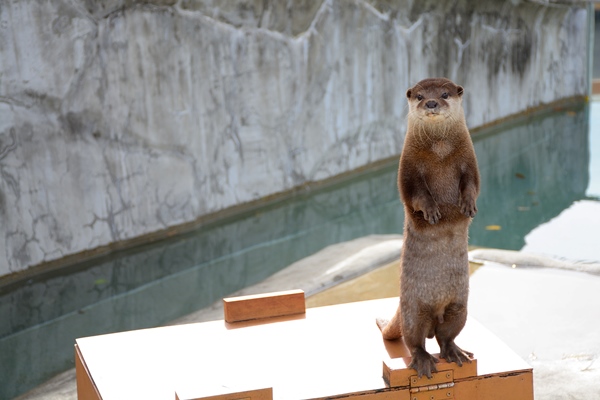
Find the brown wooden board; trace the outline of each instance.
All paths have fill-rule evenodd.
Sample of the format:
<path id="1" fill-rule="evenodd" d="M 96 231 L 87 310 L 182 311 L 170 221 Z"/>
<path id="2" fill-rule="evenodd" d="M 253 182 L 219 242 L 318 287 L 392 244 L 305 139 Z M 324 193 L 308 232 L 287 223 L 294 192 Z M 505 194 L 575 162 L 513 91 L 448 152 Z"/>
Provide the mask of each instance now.
<path id="1" fill-rule="evenodd" d="M 303 290 L 292 290 L 282 292 L 226 298 L 223 299 L 225 321 L 230 323 L 258 319 L 267 318 L 305 313 L 305 299 Z"/>
<path id="2" fill-rule="evenodd" d="M 85 363 L 77 345 L 75 345 L 75 356 L 76 374 L 77 394 L 79 399 L 94 400 L 102 400 L 93 382 L 90 374 Z"/>
<path id="3" fill-rule="evenodd" d="M 244 388 L 238 392 L 256 391 L 262 395 L 272 388 L 272 399 L 308 399 L 354 397 L 365 400 L 412 399 L 409 386 L 389 387 L 384 378 L 384 362 L 393 370 L 401 361 L 391 359 L 410 356 L 402 341 L 384 341 L 375 323 L 375 318 L 392 316 L 398 304 L 398 298 L 393 298 L 309 309 L 304 314 L 235 323 L 219 321 L 142 330 L 77 339 L 77 348 L 86 369 L 78 368 L 77 374 L 87 371 L 92 388 L 84 389 L 97 391 L 100 397 L 79 397 L 108 400 L 128 398 L 161 399 L 174 400 L 178 395 L 187 400 L 207 398 L 226 399 L 241 397 L 214 397 L 227 395 L 222 388 Z M 458 346 L 475 353 L 477 375 L 473 376 L 467 369 L 461 370 L 453 363 L 455 378 L 450 399 L 496 399 L 533 400 L 532 369 L 508 347 L 471 317 L 457 341 Z M 427 350 L 433 353 L 440 352 L 435 340 L 427 340 Z"/>
<path id="4" fill-rule="evenodd" d="M 199 399 L 208 400 L 240 400 L 244 399 L 259 400 L 269 400 L 273 399 L 273 393 L 272 388 L 256 389 L 247 389 L 234 386 L 230 387 L 212 387 L 209 385 L 202 387 L 197 387 L 197 385 L 190 384 L 188 389 L 179 387 L 176 391 L 176 400 L 195 400 Z"/>
<path id="5" fill-rule="evenodd" d="M 431 379 L 424 377 L 418 378 L 415 371 L 407 366 L 411 363 L 411 357 L 404 357 L 388 359 L 383 361 L 383 377 L 388 386 L 399 387 L 406 386 L 417 387 L 431 385 L 440 382 L 446 382 L 447 380 L 441 372 L 451 371 L 451 380 L 462 380 L 477 376 L 477 360 L 473 359 L 470 363 L 464 363 L 462 367 L 458 367 L 455 363 L 448 363 L 441 358 L 439 354 L 433 354 L 440 360 L 436 367 L 440 373 L 434 374 Z"/>

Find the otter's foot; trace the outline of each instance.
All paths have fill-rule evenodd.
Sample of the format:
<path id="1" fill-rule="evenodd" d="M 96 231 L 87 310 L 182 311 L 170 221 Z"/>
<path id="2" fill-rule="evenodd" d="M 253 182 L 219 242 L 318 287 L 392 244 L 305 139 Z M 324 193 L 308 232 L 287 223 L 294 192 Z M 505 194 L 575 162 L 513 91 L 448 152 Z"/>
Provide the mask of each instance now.
<path id="1" fill-rule="evenodd" d="M 418 348 L 411 352 L 412 357 L 412 361 L 408 368 L 416 369 L 419 379 L 424 375 L 431 379 L 432 377 L 432 373 L 437 371 L 436 364 L 440 361 L 434 357 L 422 348 Z"/>
<path id="2" fill-rule="evenodd" d="M 448 362 L 455 362 L 458 366 L 462 366 L 463 361 L 470 363 L 473 357 L 473 353 L 463 350 L 456 345 L 452 340 L 447 345 L 442 346 L 440 356 Z"/>

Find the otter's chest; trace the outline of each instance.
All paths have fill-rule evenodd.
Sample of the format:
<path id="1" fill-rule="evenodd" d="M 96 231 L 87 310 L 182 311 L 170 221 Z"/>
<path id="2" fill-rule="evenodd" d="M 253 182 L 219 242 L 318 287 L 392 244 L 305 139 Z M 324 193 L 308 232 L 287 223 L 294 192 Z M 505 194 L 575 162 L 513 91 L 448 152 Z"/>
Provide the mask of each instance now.
<path id="1" fill-rule="evenodd" d="M 429 192 L 437 203 L 448 203 L 453 204 L 457 202 L 459 197 L 459 190 L 461 176 L 462 166 L 460 159 L 454 157 L 450 154 L 442 158 L 433 153 L 423 161 L 419 167 L 423 181 L 422 184 L 426 186 Z"/>

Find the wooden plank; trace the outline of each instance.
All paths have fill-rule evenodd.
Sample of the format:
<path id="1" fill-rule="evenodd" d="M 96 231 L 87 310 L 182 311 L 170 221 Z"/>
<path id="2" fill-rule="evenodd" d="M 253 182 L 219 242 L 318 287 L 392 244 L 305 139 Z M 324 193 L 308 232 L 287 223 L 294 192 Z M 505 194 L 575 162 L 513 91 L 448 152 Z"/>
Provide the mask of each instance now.
<path id="1" fill-rule="evenodd" d="M 407 363 L 409 354 L 402 340 L 384 341 L 375 322 L 375 318 L 394 314 L 398 304 L 398 298 L 385 299 L 309 309 L 300 318 L 296 315 L 228 324 L 218 321 L 141 330 L 77 339 L 78 348 L 99 396 L 86 398 L 109 400 L 128 398 L 143 398 L 147 400 L 174 399 L 176 391 L 179 396 L 193 396 L 217 385 L 248 389 L 272 388 L 275 399 L 298 399 L 355 398 L 363 400 L 409 399 L 409 387 L 388 387 L 382 377 L 383 360 L 391 367 L 399 367 L 395 363 Z M 505 399 L 532 400 L 531 368 L 507 346 L 473 319 L 469 319 L 466 326 L 457 339 L 457 344 L 476 354 L 478 376 L 474 378 L 464 377 L 473 364 L 466 364 L 461 368 L 454 365 L 454 395 L 456 399 L 484 400 L 502 398 L 491 394 L 488 390 L 500 390 Z M 440 351 L 435 340 L 427 340 L 427 350 L 434 354 Z M 505 385 L 514 385 L 514 392 L 525 397 L 512 397 Z M 486 380 L 498 380 L 503 386 L 499 389 Z M 467 384 L 457 380 L 461 373 L 466 380 Z M 409 370 L 407 380 L 417 373 Z"/>
<path id="2" fill-rule="evenodd" d="M 226 322 L 231 323 L 252 320 L 299 314 L 303 314 L 306 310 L 304 292 L 301 290 L 292 290 L 273 293 L 226 298 L 223 299 L 224 311 L 224 318 Z"/>
<path id="3" fill-rule="evenodd" d="M 390 388 L 386 390 L 368 391 L 361 392 L 359 393 L 345 394 L 337 396 L 330 396 L 314 399 L 311 400 L 332 400 L 336 399 L 345 400 L 349 398 L 356 400 L 412 400 L 411 394 L 408 388 Z M 444 399 L 447 400 L 454 400 L 452 399 Z"/>
<path id="4" fill-rule="evenodd" d="M 195 387 L 183 389 L 181 388 L 176 391 L 176 400 L 257 400 L 273 400 L 273 392 L 272 388 L 268 388 L 244 390 L 245 389 L 240 390 L 233 388 L 228 388 L 222 387 L 214 388 L 209 385 L 202 388 Z"/>
<path id="5" fill-rule="evenodd" d="M 442 359 L 438 353 L 433 355 L 439 359 L 437 366 L 438 373 L 434 373 L 432 380 L 425 377 L 418 378 L 415 370 L 407 367 L 411 362 L 411 358 L 407 357 L 395 358 L 383 361 L 383 377 L 389 387 L 404 387 L 408 386 L 413 387 L 426 386 L 443 382 L 447 382 L 449 378 L 445 378 L 446 373 L 450 371 L 452 372 L 451 380 L 457 381 L 477 376 L 477 360 L 473 359 L 471 363 L 464 363 L 461 368 L 455 363 L 449 363 Z"/>
<path id="6" fill-rule="evenodd" d="M 75 348 L 76 383 L 77 387 L 77 395 L 78 399 L 95 400 L 103 400 L 98 392 L 96 387 L 93 382 L 92 378 L 80 352 L 79 348 L 76 343 Z"/>
<path id="7" fill-rule="evenodd" d="M 504 400 L 508 399 L 515 400 L 534 400 L 533 385 L 533 374 L 532 370 L 528 370 L 502 374 L 498 374 L 479 376 L 475 379 L 470 379 L 465 381 L 457 382 L 454 387 L 454 394 L 456 399 L 493 400 Z"/>

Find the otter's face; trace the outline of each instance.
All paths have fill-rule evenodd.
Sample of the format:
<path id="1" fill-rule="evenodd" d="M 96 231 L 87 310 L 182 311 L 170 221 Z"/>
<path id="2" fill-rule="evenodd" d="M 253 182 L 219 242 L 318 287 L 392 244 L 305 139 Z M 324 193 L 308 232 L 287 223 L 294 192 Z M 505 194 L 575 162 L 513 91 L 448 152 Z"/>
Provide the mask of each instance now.
<path id="1" fill-rule="evenodd" d="M 414 118 L 415 116 L 423 122 L 441 122 L 447 119 L 456 116 L 457 111 L 462 114 L 462 108 L 461 104 L 462 100 L 463 88 L 449 80 L 444 78 L 429 78 L 421 81 L 411 88 L 406 93 L 408 100 L 410 112 Z"/>

